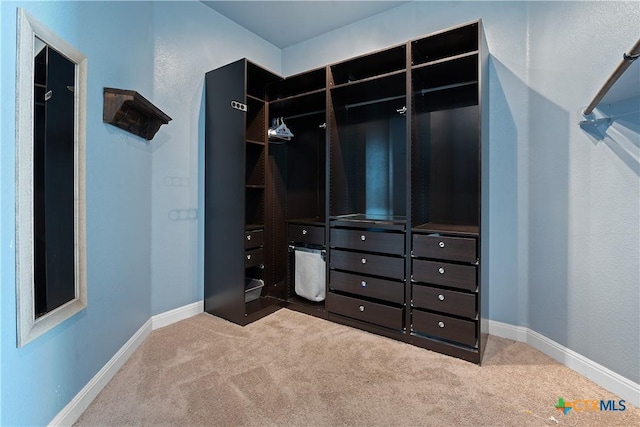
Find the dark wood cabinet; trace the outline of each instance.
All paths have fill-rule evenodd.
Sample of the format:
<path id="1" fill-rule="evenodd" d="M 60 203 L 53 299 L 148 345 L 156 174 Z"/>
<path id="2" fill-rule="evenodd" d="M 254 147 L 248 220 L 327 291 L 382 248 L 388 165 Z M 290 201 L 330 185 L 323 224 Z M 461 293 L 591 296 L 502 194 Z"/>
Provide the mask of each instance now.
<path id="1" fill-rule="evenodd" d="M 475 362 L 480 363 L 487 335 L 488 285 L 482 281 L 488 222 L 481 212 L 487 212 L 488 118 L 488 50 L 481 21 L 474 21 L 391 47 L 284 78 L 278 76 L 244 59 L 207 73 L 205 173 L 205 310 L 242 325 L 283 306 Z M 326 301 L 309 302 L 295 294 L 293 283 L 294 251 L 299 248 L 320 250 L 326 258 Z M 245 282 L 250 279 L 264 280 L 264 291 L 258 300 L 245 303 L 243 297 Z M 293 135 L 289 138 L 270 137 L 269 129 L 284 122 Z"/>
<path id="2" fill-rule="evenodd" d="M 268 154 L 266 131 L 268 108 L 266 100 L 266 85 L 280 78 L 245 59 L 206 73 L 205 174 L 205 244 L 204 297 L 205 311 L 239 324 L 245 324 L 272 312 L 279 307 L 280 301 L 270 296 L 272 284 L 265 280 L 270 267 L 265 262 L 265 254 L 270 249 L 264 237 L 267 227 L 265 220 L 266 192 L 266 161 Z M 255 283 L 263 283 L 260 298 L 248 302 L 244 291 L 255 287 Z"/>

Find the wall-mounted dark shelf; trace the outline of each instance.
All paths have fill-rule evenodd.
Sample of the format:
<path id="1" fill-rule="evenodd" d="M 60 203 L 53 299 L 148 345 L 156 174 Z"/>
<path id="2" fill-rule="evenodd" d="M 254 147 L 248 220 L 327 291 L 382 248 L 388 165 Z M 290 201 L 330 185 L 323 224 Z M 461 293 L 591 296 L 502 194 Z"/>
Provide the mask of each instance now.
<path id="1" fill-rule="evenodd" d="M 150 141 L 153 138 L 159 129 L 161 125 L 166 124 L 172 119 L 136 91 L 110 88 L 104 87 L 104 94 L 103 122 L 111 124 Z"/>

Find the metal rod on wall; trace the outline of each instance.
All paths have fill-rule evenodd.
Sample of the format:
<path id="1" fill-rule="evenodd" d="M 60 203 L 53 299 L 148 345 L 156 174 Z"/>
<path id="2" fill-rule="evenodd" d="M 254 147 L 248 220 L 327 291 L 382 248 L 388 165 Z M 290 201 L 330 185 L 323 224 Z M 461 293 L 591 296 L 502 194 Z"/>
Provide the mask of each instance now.
<path id="1" fill-rule="evenodd" d="M 584 117 L 591 114 L 595 108 L 609 90 L 626 70 L 640 55 L 640 39 L 638 39 L 634 46 L 630 49 L 628 53 L 623 53 L 623 59 L 616 68 L 583 112 Z"/>

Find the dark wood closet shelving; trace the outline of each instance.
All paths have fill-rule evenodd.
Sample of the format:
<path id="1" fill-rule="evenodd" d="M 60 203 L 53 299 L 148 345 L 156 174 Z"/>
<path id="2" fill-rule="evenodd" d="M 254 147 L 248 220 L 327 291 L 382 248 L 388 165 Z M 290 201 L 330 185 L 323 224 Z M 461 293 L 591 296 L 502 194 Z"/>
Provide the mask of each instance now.
<path id="1" fill-rule="evenodd" d="M 488 51 L 481 21 L 474 21 L 398 45 L 283 78 L 245 59 L 206 73 L 205 195 L 205 311 L 243 326 L 284 307 L 480 364 L 487 339 L 488 285 L 482 281 L 489 254 L 482 253 L 488 234 L 481 213 L 487 179 L 488 127 Z M 296 251 L 313 250 L 325 259 L 326 290 L 323 301 L 310 301 L 298 295 L 295 288 Z M 275 143 L 267 138 L 268 127 L 282 117 L 295 137 Z M 245 302 L 245 285 L 264 281 L 263 293 L 254 301 Z M 230 107 L 230 101 L 246 102 L 246 111 Z"/>

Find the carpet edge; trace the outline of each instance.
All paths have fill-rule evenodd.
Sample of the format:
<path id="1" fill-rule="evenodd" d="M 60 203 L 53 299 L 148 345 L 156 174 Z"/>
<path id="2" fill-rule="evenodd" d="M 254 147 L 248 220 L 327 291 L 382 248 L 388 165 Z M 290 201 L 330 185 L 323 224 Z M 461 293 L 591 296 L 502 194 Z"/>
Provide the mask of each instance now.
<path id="1" fill-rule="evenodd" d="M 584 376 L 600 386 L 622 398 L 636 407 L 640 407 L 640 385 L 621 375 L 556 342 L 541 334 L 526 327 L 512 325 L 494 320 L 489 320 L 489 334 L 499 337 L 510 339 L 528 344 L 567 367 Z"/>

